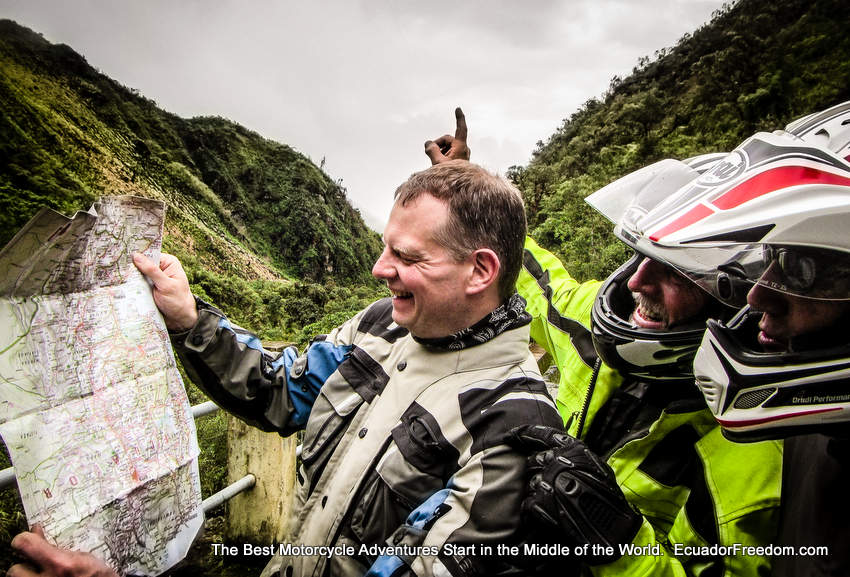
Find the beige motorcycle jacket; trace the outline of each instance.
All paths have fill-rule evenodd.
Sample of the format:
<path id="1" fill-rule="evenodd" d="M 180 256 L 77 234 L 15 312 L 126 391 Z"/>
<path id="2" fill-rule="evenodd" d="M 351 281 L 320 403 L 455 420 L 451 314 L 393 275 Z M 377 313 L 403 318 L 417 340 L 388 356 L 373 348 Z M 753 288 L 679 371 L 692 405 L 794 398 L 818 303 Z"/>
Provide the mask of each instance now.
<path id="1" fill-rule="evenodd" d="M 487 575 L 498 558 L 495 545 L 515 541 L 525 484 L 525 457 L 504 442 L 510 429 L 523 423 L 560 427 L 562 422 L 528 350 L 528 317 L 521 297 L 517 295 L 473 327 L 439 341 L 420 341 L 392 322 L 390 299 L 378 301 L 326 336 L 315 339 L 301 357 L 292 348 L 277 357 L 265 351 L 253 335 L 231 324 L 220 311 L 200 302 L 198 324 L 191 330 L 172 338 L 189 376 L 224 408 L 257 427 L 286 435 L 305 428 L 297 499 L 291 512 L 294 529 L 289 556 L 276 556 L 262 574 L 288 577 L 361 576 L 380 558 L 394 557 L 394 575 Z M 412 525 L 407 518 L 415 508 L 420 521 Z M 326 554 L 303 554 L 321 546 Z"/>

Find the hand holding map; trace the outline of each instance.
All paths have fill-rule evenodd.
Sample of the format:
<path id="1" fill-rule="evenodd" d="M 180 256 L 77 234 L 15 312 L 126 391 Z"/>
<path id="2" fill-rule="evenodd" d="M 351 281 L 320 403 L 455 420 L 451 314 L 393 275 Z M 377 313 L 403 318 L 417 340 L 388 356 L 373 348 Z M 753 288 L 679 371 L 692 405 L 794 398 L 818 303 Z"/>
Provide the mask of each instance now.
<path id="1" fill-rule="evenodd" d="M 171 349 L 166 328 L 151 296 L 151 287 L 132 262 L 132 253 L 143 253 L 156 261 L 159 257 L 165 205 L 152 199 L 125 196 L 104 198 L 89 211 L 71 218 L 43 209 L 0 253 L 0 431 L 13 461 L 24 506 L 30 524 L 41 524 L 49 541 L 61 547 L 94 553 L 121 574 L 157 575 L 183 558 L 203 523 L 197 462 L 198 450 L 193 418 Z"/>

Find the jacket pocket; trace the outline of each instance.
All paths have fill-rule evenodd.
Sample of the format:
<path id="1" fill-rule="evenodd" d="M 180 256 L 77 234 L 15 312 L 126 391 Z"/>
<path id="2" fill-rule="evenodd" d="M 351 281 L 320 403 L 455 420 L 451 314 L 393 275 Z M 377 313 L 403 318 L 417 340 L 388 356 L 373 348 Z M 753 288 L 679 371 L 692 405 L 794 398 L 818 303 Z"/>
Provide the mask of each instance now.
<path id="1" fill-rule="evenodd" d="M 381 542 L 387 539 L 405 520 L 410 513 L 436 492 L 446 487 L 450 478 L 459 468 L 459 452 L 444 436 L 435 418 L 418 404 L 413 403 L 402 416 L 399 423 L 392 431 L 392 441 L 380 459 L 374 471 L 362 485 L 351 520 L 351 529 L 362 542 Z"/>
<path id="2" fill-rule="evenodd" d="M 309 480 L 309 492 L 311 492 L 323 470 L 358 410 L 365 403 L 370 403 L 381 393 L 389 378 L 378 363 L 364 349 L 354 346 L 334 373 L 327 378 L 314 404 L 306 427 L 301 458 L 305 477 Z"/>
<path id="3" fill-rule="evenodd" d="M 371 472 L 365 480 L 358 493 L 355 506 L 352 511 L 350 530 L 360 543 L 384 543 L 404 521 L 409 513 L 417 505 L 400 496 L 385 483 L 376 469 Z"/>
<path id="4" fill-rule="evenodd" d="M 310 482 L 310 492 L 340 440 L 357 410 L 365 400 L 343 380 L 329 379 L 321 389 L 312 409 L 305 431 L 301 457 L 304 474 Z"/>
<path id="5" fill-rule="evenodd" d="M 401 417 L 400 422 L 392 431 L 392 436 L 394 441 L 405 461 L 423 473 L 440 479 L 444 487 L 449 479 L 459 468 L 459 459 L 460 455 L 458 449 L 446 439 L 435 417 L 419 404 L 413 402 Z"/>

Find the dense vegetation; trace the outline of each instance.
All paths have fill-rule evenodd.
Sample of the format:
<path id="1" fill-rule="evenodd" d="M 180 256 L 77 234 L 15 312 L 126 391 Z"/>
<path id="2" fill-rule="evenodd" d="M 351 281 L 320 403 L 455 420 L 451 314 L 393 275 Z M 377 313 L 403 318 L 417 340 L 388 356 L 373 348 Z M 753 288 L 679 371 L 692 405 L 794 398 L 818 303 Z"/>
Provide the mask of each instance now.
<path id="1" fill-rule="evenodd" d="M 197 255 L 215 272 L 249 278 L 280 278 L 283 274 L 317 283 L 332 280 L 342 284 L 369 282 L 369 268 L 379 248 L 379 238 L 365 226 L 358 212 L 347 202 L 345 189 L 298 152 L 286 145 L 275 143 L 222 118 L 183 119 L 159 109 L 154 102 L 100 74 L 68 46 L 50 44 L 39 35 L 6 19 L 0 23 L 0 159 L 0 245 L 4 244 L 41 207 L 48 206 L 67 213 L 86 208 L 100 195 L 133 193 L 163 199 L 170 205 L 167 227 L 174 252 Z"/>
<path id="2" fill-rule="evenodd" d="M 684 35 L 674 47 L 657 50 L 654 55 L 641 58 L 629 77 L 612 79 L 608 90 L 601 97 L 588 100 L 579 110 L 570 115 L 546 142 L 540 141 L 527 167 L 514 167 L 508 172 L 524 193 L 534 237 L 560 255 L 568 268 L 578 279 L 603 278 L 625 259 L 625 247 L 611 236 L 611 225 L 583 202 L 584 197 L 622 175 L 662 158 L 684 158 L 705 152 L 728 151 L 756 131 L 782 129 L 790 120 L 850 99 L 850 38 L 845 29 L 850 19 L 850 4 L 843 0 L 778 0 L 766 3 L 755 0 L 740 0 L 715 12 L 712 21 L 692 33 Z"/>

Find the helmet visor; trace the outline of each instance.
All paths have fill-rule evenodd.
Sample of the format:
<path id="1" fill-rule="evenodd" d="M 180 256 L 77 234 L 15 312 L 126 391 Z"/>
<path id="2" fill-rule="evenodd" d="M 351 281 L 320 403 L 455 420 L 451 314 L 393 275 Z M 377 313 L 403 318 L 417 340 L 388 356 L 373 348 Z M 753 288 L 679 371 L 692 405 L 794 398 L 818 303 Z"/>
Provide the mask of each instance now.
<path id="1" fill-rule="evenodd" d="M 832 301 L 850 301 L 850 253 L 820 248 L 785 245 L 751 244 L 732 244 L 722 246 L 669 249 L 663 251 L 667 261 L 688 277 L 721 301 L 731 305 L 740 306 L 746 303 L 746 293 L 756 284 L 772 290 L 804 298 Z"/>
<path id="2" fill-rule="evenodd" d="M 671 203 L 671 196 L 682 187 L 698 177 L 700 173 L 681 161 L 666 159 L 642 168 L 611 183 L 587 197 L 586 202 L 612 222 L 639 233 L 643 230 L 650 213 L 662 206 L 672 205 L 668 210 L 674 210 L 677 202 L 684 202 L 677 197 Z"/>

